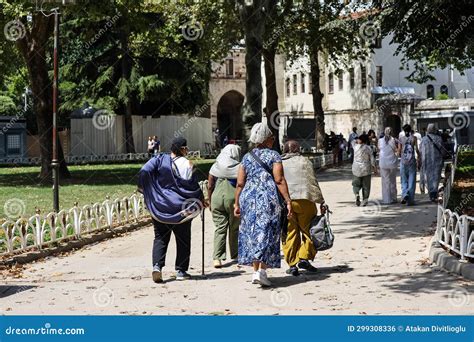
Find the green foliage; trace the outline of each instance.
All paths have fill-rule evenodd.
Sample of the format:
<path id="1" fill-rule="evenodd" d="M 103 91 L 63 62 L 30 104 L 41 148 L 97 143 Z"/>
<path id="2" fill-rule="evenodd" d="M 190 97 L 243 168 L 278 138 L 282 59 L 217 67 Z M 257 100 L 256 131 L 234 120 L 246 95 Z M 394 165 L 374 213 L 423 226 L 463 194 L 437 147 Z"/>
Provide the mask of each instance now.
<path id="1" fill-rule="evenodd" d="M 422 1 L 400 0 L 376 0 L 368 3 L 378 9 L 372 17 L 379 21 L 384 35 L 390 35 L 392 43 L 400 44 L 395 52 L 402 55 L 402 64 L 405 69 L 412 71 L 408 78 L 410 81 L 425 82 L 433 78 L 430 72 L 436 68 L 445 68 L 451 65 L 456 69 L 462 71 L 474 66 L 474 42 L 473 38 L 474 30 L 474 9 L 472 0 L 442 0 Z"/>
<path id="2" fill-rule="evenodd" d="M 18 111 L 17 107 L 12 99 L 8 96 L 0 95 L 0 116 L 12 116 L 17 115 Z"/>
<path id="3" fill-rule="evenodd" d="M 450 99 L 448 95 L 443 93 L 438 93 L 440 94 L 436 95 L 435 99 L 438 100 L 446 100 Z"/>
<path id="4" fill-rule="evenodd" d="M 350 4 L 346 5 L 344 2 L 336 0 L 330 0 L 322 2 L 314 2 L 310 0 L 303 0 L 294 3 L 291 12 L 286 18 L 292 18 L 292 29 L 285 31 L 281 46 L 292 61 L 311 50 L 318 51 L 320 56 L 328 60 L 336 73 L 348 67 L 355 60 L 359 60 L 367 57 L 370 51 L 369 42 L 364 40 L 358 32 L 363 21 L 352 19 L 351 13 L 357 9 Z"/>

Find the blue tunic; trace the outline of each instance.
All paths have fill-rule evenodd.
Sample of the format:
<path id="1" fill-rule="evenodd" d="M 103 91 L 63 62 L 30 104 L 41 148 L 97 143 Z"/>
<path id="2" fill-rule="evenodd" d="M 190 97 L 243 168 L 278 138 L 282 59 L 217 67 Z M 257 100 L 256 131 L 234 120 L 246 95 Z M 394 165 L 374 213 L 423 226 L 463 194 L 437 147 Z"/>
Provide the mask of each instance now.
<path id="1" fill-rule="evenodd" d="M 281 230 L 279 226 L 281 208 L 279 204 L 277 188 L 272 176 L 256 162 L 250 154 L 246 154 L 241 161 L 246 173 L 246 183 L 240 195 L 239 202 L 241 214 L 241 223 L 239 231 L 239 245 L 238 249 L 239 259 L 239 264 L 246 265 L 252 265 L 252 261 L 260 261 L 264 263 L 269 267 L 276 268 L 280 267 L 281 262 L 280 251 L 280 238 Z M 281 156 L 276 152 L 269 149 L 253 149 L 254 153 L 265 163 L 272 169 L 274 163 L 281 163 Z"/>

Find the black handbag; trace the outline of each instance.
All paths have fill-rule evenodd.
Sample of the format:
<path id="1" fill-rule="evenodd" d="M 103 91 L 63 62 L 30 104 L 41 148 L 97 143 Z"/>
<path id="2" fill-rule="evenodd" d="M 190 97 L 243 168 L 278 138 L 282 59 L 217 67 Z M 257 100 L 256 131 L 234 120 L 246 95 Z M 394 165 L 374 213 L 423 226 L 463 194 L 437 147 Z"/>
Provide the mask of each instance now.
<path id="1" fill-rule="evenodd" d="M 283 197 L 279 191 L 277 186 L 277 194 L 279 202 L 281 208 L 280 217 L 280 222 L 279 222 L 283 241 L 284 240 L 286 240 L 287 233 L 288 227 L 288 217 L 287 219 L 288 212 L 287 205 Z M 252 151 L 248 152 L 258 164 L 266 171 L 270 174 L 273 180 L 274 180 L 273 173 L 271 169 Z M 275 185 L 276 187 L 276 182 Z"/>

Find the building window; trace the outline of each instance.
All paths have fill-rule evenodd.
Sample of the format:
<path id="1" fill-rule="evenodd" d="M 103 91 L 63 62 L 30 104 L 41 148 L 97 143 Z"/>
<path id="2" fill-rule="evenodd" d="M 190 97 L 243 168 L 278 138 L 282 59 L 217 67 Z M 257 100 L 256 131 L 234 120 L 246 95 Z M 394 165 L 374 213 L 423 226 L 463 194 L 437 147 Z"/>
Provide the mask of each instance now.
<path id="1" fill-rule="evenodd" d="M 427 85 L 426 90 L 427 94 L 427 98 L 429 98 L 434 99 L 435 97 L 435 91 L 434 86 L 430 84 L 431 85 Z"/>
<path id="2" fill-rule="evenodd" d="M 295 75 L 297 74 L 293 75 L 293 95 L 297 95 L 297 75 Z"/>
<path id="3" fill-rule="evenodd" d="M 350 89 L 354 89 L 355 85 L 355 77 L 354 68 L 350 68 L 349 70 L 350 82 Z"/>
<path id="4" fill-rule="evenodd" d="M 290 78 L 287 78 L 286 81 L 286 95 L 287 97 L 291 96 L 291 83 Z"/>
<path id="5" fill-rule="evenodd" d="M 311 94 L 312 94 L 313 83 L 312 82 L 312 76 L 310 72 L 308 75 L 308 93 Z"/>
<path id="6" fill-rule="evenodd" d="M 341 91 L 343 90 L 343 72 L 339 72 L 338 75 L 338 90 Z"/>
<path id="7" fill-rule="evenodd" d="M 363 89 L 367 88 L 367 72 L 366 67 L 361 65 L 360 70 L 361 68 L 361 88 Z"/>
<path id="8" fill-rule="evenodd" d="M 225 63 L 226 67 L 226 76 L 233 77 L 234 75 L 234 63 L 233 59 L 226 59 Z"/>
<path id="9" fill-rule="evenodd" d="M 305 93 L 305 84 L 306 80 L 305 76 L 307 76 L 303 73 L 301 73 L 301 77 L 300 81 L 301 87 L 301 93 Z"/>
<path id="10" fill-rule="evenodd" d="M 331 73 L 329 73 L 328 78 L 328 93 L 332 94 L 333 92 L 334 94 L 334 75 L 331 71 Z"/>
<path id="11" fill-rule="evenodd" d="M 7 136 L 7 155 L 17 155 L 21 153 L 21 136 L 18 134 L 10 134 L 8 135 Z"/>
<path id="12" fill-rule="evenodd" d="M 383 67 L 381 66 L 376 66 L 376 86 L 382 86 L 383 81 Z"/>
<path id="13" fill-rule="evenodd" d="M 440 92 L 441 94 L 445 94 L 448 95 L 448 87 L 446 85 L 442 85 L 440 88 Z"/>

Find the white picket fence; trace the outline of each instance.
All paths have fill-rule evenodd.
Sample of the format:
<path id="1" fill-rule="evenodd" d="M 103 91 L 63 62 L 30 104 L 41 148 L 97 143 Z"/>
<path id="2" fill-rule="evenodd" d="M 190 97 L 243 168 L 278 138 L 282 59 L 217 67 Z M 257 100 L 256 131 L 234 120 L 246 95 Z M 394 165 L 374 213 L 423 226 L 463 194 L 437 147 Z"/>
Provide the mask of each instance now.
<path id="1" fill-rule="evenodd" d="M 75 206 L 68 210 L 62 210 L 57 213 L 51 212 L 45 215 L 37 214 L 28 218 L 20 218 L 15 221 L 9 220 L 5 221 L 0 227 L 0 255 L 3 255 L 15 252 L 21 252 L 32 248 L 36 248 L 40 249 L 52 243 L 71 238 L 79 238 L 84 235 L 97 231 L 105 229 L 113 229 L 123 225 L 133 223 L 148 216 L 144 203 L 143 195 L 137 193 L 127 197 L 113 200 L 107 199 L 103 202 L 81 207 Z"/>
<path id="2" fill-rule="evenodd" d="M 466 215 L 460 215 L 450 210 L 445 208 L 448 203 L 450 194 L 454 180 L 457 164 L 457 156 L 459 152 L 472 150 L 473 146 L 471 145 L 460 145 L 457 149 L 453 162 L 450 176 L 447 180 L 445 190 L 443 196 L 443 205 L 438 205 L 437 224 L 437 239 L 438 243 L 457 255 L 463 260 L 467 260 L 467 258 L 474 259 L 474 217 Z"/>
<path id="3" fill-rule="evenodd" d="M 437 232 L 437 238 L 439 243 L 446 248 L 459 256 L 462 260 L 466 260 L 468 258 L 474 258 L 474 230 L 472 227 L 474 221 L 474 217 L 464 215 L 460 215 L 448 209 L 444 209 L 440 204 L 438 207 Z"/>

